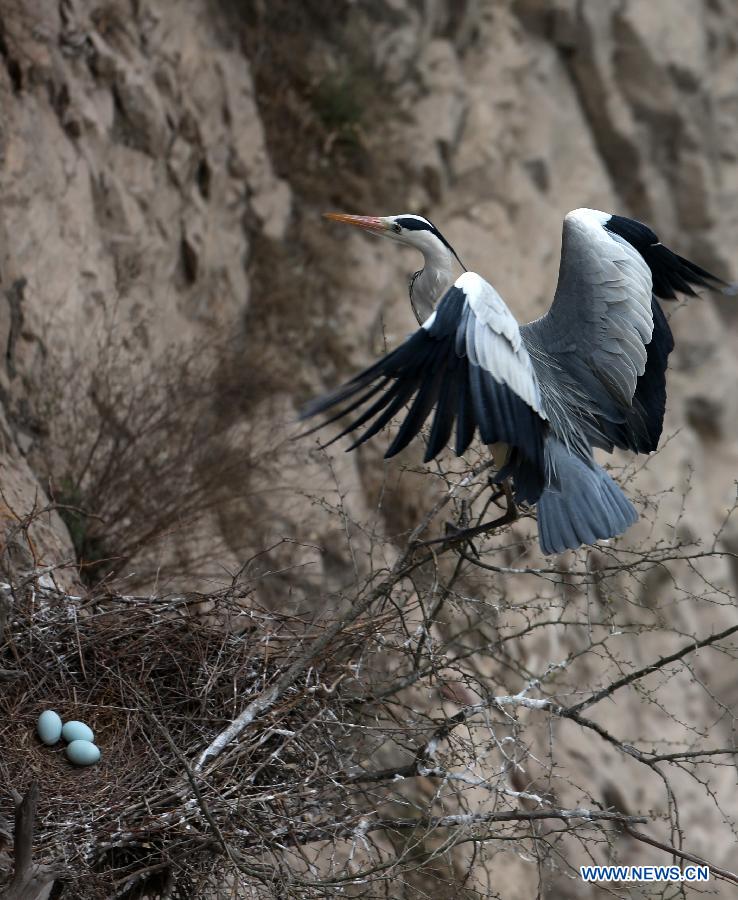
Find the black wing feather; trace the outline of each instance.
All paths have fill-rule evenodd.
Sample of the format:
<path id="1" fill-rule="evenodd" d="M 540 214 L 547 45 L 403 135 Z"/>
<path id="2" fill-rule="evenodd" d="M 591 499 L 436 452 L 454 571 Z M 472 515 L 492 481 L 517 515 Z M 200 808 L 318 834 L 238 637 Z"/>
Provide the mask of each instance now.
<path id="1" fill-rule="evenodd" d="M 697 296 L 694 287 L 720 289 L 728 287 L 727 283 L 703 268 L 679 255 L 660 243 L 659 238 L 653 230 L 639 221 L 620 216 L 614 215 L 605 224 L 606 230 L 618 235 L 630 243 L 642 256 L 651 270 L 653 283 L 653 294 L 662 299 L 676 299 L 677 292 L 690 296 Z"/>
<path id="2" fill-rule="evenodd" d="M 460 368 L 458 358 L 454 358 L 449 364 L 449 370 L 441 384 L 434 417 L 424 459 L 426 463 L 430 461 L 443 450 L 450 438 L 453 428 L 455 417 L 454 403 L 457 399 L 458 389 L 458 376 Z"/>
<path id="3" fill-rule="evenodd" d="M 330 422 L 347 412 L 354 412 L 377 393 L 375 382 L 387 390 L 350 424 L 334 440 L 373 422 L 348 449 L 353 449 L 376 434 L 410 400 L 410 408 L 385 455 L 387 459 L 400 452 L 417 436 L 434 408 L 435 412 L 425 455 L 426 463 L 439 454 L 448 442 L 456 423 L 455 450 L 458 456 L 466 452 L 478 427 L 483 443 L 504 442 L 518 449 L 516 457 L 543 471 L 543 439 L 547 427 L 546 422 L 505 384 L 497 381 L 484 369 L 471 363 L 465 352 L 465 342 L 459 332 L 466 329 L 466 296 L 461 289 L 452 286 L 439 304 L 434 321 L 429 328 L 420 328 L 400 346 L 330 394 L 307 405 L 300 415 L 304 419 L 349 402 L 349 406 L 335 413 Z"/>
<path id="4" fill-rule="evenodd" d="M 380 398 L 347 426 L 334 438 L 323 446 L 326 447 L 363 425 L 383 409 L 392 401 L 397 399 L 396 398 L 401 386 L 398 382 L 394 382 L 390 386 Z M 339 417 L 353 410 L 363 402 L 363 396 L 360 400 L 338 414 Z M 333 421 L 338 417 L 334 415 L 330 421 Z M 405 401 L 400 401 L 400 406 Z"/>
<path id="5" fill-rule="evenodd" d="M 318 424 L 303 434 L 303 437 L 313 433 L 326 425 L 331 424 L 340 418 L 354 411 L 387 385 L 390 379 L 385 377 L 383 380 L 376 383 L 364 394 L 360 396 L 351 404 L 347 407 L 340 410 L 328 419 Z M 339 438 L 335 438 L 323 446 L 328 446 Z M 342 432 L 338 437 L 344 436 Z"/>
<path id="6" fill-rule="evenodd" d="M 364 433 L 347 448 L 347 452 L 356 448 L 378 433 L 409 400 L 417 386 L 415 383 L 409 381 L 404 383 L 398 381 L 395 387 L 396 398 Z M 361 421 L 351 424 L 342 434 L 348 433 L 361 425 L 371 417 L 372 413 L 368 416 L 362 416 Z"/>
<path id="7" fill-rule="evenodd" d="M 429 373 L 427 377 L 421 382 L 410 409 L 393 441 L 385 454 L 385 458 L 390 458 L 405 448 L 414 437 L 418 435 L 430 413 L 436 401 L 440 386 L 440 373 Z"/>
<path id="8" fill-rule="evenodd" d="M 468 366 L 462 366 L 459 376 L 458 405 L 455 452 L 458 457 L 464 454 L 473 440 L 476 428 L 476 421 L 474 417 Z"/>

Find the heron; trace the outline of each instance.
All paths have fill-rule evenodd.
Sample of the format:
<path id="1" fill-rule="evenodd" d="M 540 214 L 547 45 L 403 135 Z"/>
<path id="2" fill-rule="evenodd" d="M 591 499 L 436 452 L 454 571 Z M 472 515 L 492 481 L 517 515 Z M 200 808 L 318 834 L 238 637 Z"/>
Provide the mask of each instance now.
<path id="1" fill-rule="evenodd" d="M 420 327 L 400 345 L 340 387 L 304 406 L 302 420 L 331 411 L 331 417 L 316 428 L 358 412 L 333 440 L 359 432 L 347 450 L 353 450 L 383 429 L 404 408 L 408 409 L 384 457 L 394 457 L 418 435 L 433 411 L 424 457 L 426 464 L 443 452 L 455 429 L 454 452 L 461 457 L 476 436 L 493 451 L 497 483 L 508 485 L 509 512 L 501 518 L 461 533 L 469 535 L 511 520 L 518 506 L 536 507 L 540 549 L 549 556 L 620 536 L 638 520 L 638 512 L 620 487 L 594 459 L 594 449 L 652 453 L 659 445 L 666 404 L 666 371 L 675 340 L 659 301 L 697 295 L 696 288 L 727 289 L 725 281 L 666 247 L 650 227 L 632 218 L 581 207 L 565 215 L 558 281 L 551 306 L 543 316 L 521 326 L 494 287 L 478 274 L 466 270 L 454 249 L 432 222 L 421 215 L 363 216 L 327 212 L 327 217 L 421 251 L 424 265 L 409 279 L 410 302 Z"/>

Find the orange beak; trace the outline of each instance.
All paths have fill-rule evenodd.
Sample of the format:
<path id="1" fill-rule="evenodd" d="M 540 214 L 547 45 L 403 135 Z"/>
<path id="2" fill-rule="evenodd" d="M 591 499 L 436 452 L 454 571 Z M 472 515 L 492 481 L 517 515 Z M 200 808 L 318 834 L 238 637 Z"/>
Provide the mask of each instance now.
<path id="1" fill-rule="evenodd" d="M 385 219 L 378 217 L 362 216 L 337 213 L 324 213 L 323 216 L 328 219 L 356 226 L 375 233 L 383 233 L 387 231 L 389 226 Z"/>

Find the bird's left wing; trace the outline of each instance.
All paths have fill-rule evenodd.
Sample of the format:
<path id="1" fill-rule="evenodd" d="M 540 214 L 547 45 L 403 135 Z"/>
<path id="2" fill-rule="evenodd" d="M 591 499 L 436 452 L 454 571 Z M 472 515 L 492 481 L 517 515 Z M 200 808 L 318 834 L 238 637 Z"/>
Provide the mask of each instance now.
<path id="1" fill-rule="evenodd" d="M 627 241 L 604 228 L 608 215 L 595 210 L 579 209 L 568 214 L 564 220 L 561 259 L 557 289 L 552 306 L 546 315 L 522 328 L 526 342 L 552 358 L 567 371 L 573 371 L 582 385 L 599 383 L 618 406 L 628 408 L 631 404 L 638 377 L 644 373 L 647 355 L 646 347 L 650 343 L 654 326 L 651 306 L 652 292 L 652 274 L 642 255 Z M 596 402 L 602 394 L 591 397 Z"/>
<path id="2" fill-rule="evenodd" d="M 637 452 L 655 451 L 661 432 L 666 400 L 665 373 L 674 344 L 670 328 L 657 299 L 673 299 L 677 293 L 694 296 L 696 287 L 705 287 L 734 292 L 725 282 L 664 246 L 650 228 L 638 221 L 592 209 L 576 209 L 564 219 L 559 277 L 555 298 L 548 314 L 521 327 L 524 341 L 533 354 L 536 365 L 558 371 L 558 388 L 567 381 L 585 401 L 584 411 L 597 422 L 591 440 L 610 451 L 614 445 Z"/>
<path id="3" fill-rule="evenodd" d="M 515 319 L 496 291 L 482 277 L 467 271 L 448 290 L 429 319 L 399 347 L 331 393 L 308 404 L 300 413 L 303 419 L 337 408 L 329 422 L 364 408 L 333 440 L 367 426 L 348 449 L 353 449 L 376 434 L 409 402 L 410 408 L 384 457 L 389 458 L 401 451 L 417 435 L 435 407 L 435 411 L 424 460 L 432 460 L 448 442 L 456 422 L 455 454 L 464 454 L 478 429 L 482 441 L 487 444 L 501 442 L 509 445 L 543 471 L 543 436 L 546 426 L 538 381 Z"/>

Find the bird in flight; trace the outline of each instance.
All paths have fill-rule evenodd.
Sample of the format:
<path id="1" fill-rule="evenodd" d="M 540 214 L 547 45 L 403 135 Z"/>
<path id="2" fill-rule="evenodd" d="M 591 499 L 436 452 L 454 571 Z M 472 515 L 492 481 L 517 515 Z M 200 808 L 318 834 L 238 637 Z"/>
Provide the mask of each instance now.
<path id="1" fill-rule="evenodd" d="M 496 290 L 482 276 L 466 270 L 451 245 L 428 219 L 415 214 L 375 217 L 328 213 L 327 218 L 347 223 L 421 251 L 425 265 L 410 278 L 410 303 L 421 327 L 400 345 L 336 390 L 309 403 L 301 412 L 302 419 L 333 411 L 326 423 L 358 413 L 334 440 L 353 432 L 358 434 L 348 451 L 374 436 L 409 404 L 407 412 L 384 457 L 399 453 L 418 435 L 433 411 L 424 460 L 431 461 L 447 446 L 455 427 L 454 451 L 460 457 L 478 432 L 482 443 L 493 446 L 498 483 L 510 482 L 514 504 L 536 505 L 541 549 L 547 556 L 620 535 L 638 519 L 637 511 L 618 485 L 594 459 L 593 448 L 647 453 L 656 450 L 662 429 L 666 399 L 665 374 L 674 339 L 658 299 L 675 299 L 678 293 L 695 296 L 695 287 L 722 288 L 725 282 L 664 246 L 650 227 L 629 218 L 584 208 L 571 211 L 564 219 L 561 258 L 557 288 L 549 311 L 541 317 L 521 327 Z"/>

